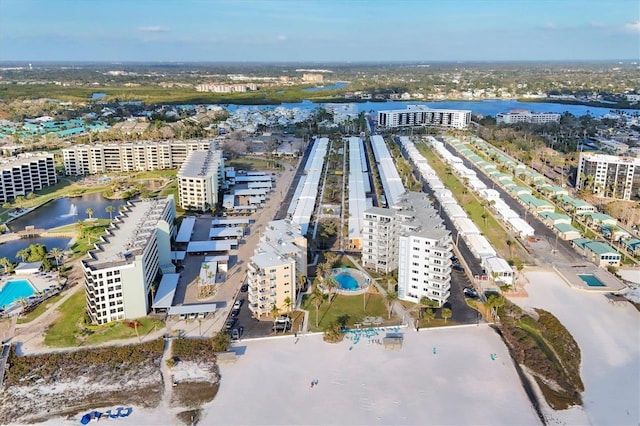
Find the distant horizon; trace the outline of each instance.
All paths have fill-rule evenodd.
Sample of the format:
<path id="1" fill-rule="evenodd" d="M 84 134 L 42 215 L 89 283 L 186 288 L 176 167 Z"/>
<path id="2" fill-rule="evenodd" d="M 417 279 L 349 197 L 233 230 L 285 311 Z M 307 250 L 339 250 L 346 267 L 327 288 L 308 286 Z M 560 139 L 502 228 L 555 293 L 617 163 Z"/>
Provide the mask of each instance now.
<path id="1" fill-rule="evenodd" d="M 606 61 L 640 57 L 640 3 L 636 0 L 618 0 L 611 2 L 596 0 L 569 0 L 555 1 L 521 0 L 512 3 L 502 0 L 384 0 L 372 1 L 338 0 L 167 0 L 99 0 L 85 1 L 63 0 L 1 0 L 0 5 L 0 61 L 51 62 L 108 62 L 341 63 L 382 62 L 453 62 L 516 61 Z"/>

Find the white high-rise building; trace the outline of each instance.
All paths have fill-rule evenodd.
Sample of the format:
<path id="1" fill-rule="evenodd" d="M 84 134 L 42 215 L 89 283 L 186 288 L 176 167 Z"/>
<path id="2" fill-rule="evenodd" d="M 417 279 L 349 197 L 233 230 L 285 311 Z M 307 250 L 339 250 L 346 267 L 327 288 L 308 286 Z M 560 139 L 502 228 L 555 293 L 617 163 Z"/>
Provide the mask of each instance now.
<path id="1" fill-rule="evenodd" d="M 538 113 L 527 110 L 518 109 L 516 110 L 512 110 L 506 113 L 498 113 L 496 116 L 496 122 L 499 124 L 511 124 L 525 122 L 538 124 L 553 123 L 560 122 L 561 114 L 555 113 Z"/>
<path id="2" fill-rule="evenodd" d="M 196 151 L 205 151 L 215 149 L 215 142 L 207 140 L 191 140 L 188 141 L 146 142 L 114 144 L 78 145 L 63 149 L 62 152 L 66 175 L 79 175 L 134 171 L 145 171 L 167 169 L 177 169 L 182 165 L 189 153 Z"/>
<path id="3" fill-rule="evenodd" d="M 387 110 L 378 112 L 378 126 L 384 128 L 390 128 L 410 126 L 432 126 L 463 129 L 467 127 L 471 121 L 471 110 L 465 110 L 432 109 L 427 107 L 419 106 L 413 106 L 403 110 Z"/>
<path id="4" fill-rule="evenodd" d="M 588 153 L 580 153 L 576 178 L 576 187 L 583 190 L 588 184 L 595 194 L 605 197 L 609 197 L 626 200 L 631 200 L 633 197 L 640 196 L 640 158 Z"/>
<path id="5" fill-rule="evenodd" d="M 437 302 L 441 307 L 449 297 L 452 247 L 450 232 L 446 229 L 440 216 L 423 193 L 407 192 L 401 196 L 399 201 L 391 208 L 371 208 L 364 211 L 362 258 L 363 266 L 381 273 L 388 273 L 398 269 L 398 295 L 400 299 L 418 303 L 423 296 Z"/>
<path id="6" fill-rule="evenodd" d="M 160 273 L 174 273 L 175 268 L 171 261 L 171 239 L 175 233 L 175 202 L 171 195 L 165 199 L 130 202 L 120 214 L 114 218 L 105 235 L 95 244 L 96 248 L 88 252 L 88 258 L 81 261 L 84 273 L 86 296 L 86 311 L 94 324 L 103 324 L 118 320 L 139 318 L 147 315 L 152 304 L 152 287 L 159 282 Z"/>
<path id="7" fill-rule="evenodd" d="M 224 177 L 224 162 L 221 150 L 211 150 L 207 151 L 192 151 L 182 165 L 177 175 L 179 188 L 179 200 L 181 208 L 206 211 L 218 204 L 219 197 L 219 193 Z"/>
<path id="8" fill-rule="evenodd" d="M 16 157 L 6 158 L 0 160 L 0 203 L 12 200 L 19 196 L 25 196 L 30 193 L 34 193 L 44 188 L 57 183 L 57 178 L 54 163 L 54 159 L 53 154 L 43 153 L 30 153 L 20 154 Z"/>
<path id="9" fill-rule="evenodd" d="M 247 266 L 248 300 L 250 309 L 254 316 L 259 317 L 271 314 L 274 304 L 282 314 L 294 309 L 297 295 L 301 288 L 303 283 L 300 277 L 307 277 L 307 240 L 302 234 L 299 226 L 287 219 L 269 222 Z"/>

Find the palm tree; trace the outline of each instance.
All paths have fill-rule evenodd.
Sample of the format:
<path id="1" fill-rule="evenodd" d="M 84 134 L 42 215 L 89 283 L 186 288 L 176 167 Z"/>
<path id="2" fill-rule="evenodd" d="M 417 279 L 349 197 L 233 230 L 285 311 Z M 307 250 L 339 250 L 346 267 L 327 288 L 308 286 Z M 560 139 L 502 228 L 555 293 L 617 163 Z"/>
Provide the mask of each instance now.
<path id="1" fill-rule="evenodd" d="M 112 219 L 112 215 L 115 210 L 115 207 L 112 205 L 107 205 L 105 209 L 106 212 L 109 213 L 110 218 L 110 222 Z"/>
<path id="2" fill-rule="evenodd" d="M 291 298 L 290 297 L 286 297 L 284 301 L 284 305 L 286 308 L 288 313 L 290 313 L 292 310 L 293 303 Z"/>
<path id="3" fill-rule="evenodd" d="M 319 306 L 323 303 L 324 299 L 324 294 L 320 288 L 317 285 L 313 287 L 312 297 L 315 303 L 316 309 L 316 328 L 318 327 L 319 315 Z"/>
<path id="4" fill-rule="evenodd" d="M 16 257 L 20 258 L 23 262 L 27 262 L 25 261 L 29 258 L 30 254 L 29 250 L 25 249 L 21 249 L 23 250 L 19 250 L 16 254 Z"/>
<path id="5" fill-rule="evenodd" d="M 4 269 L 4 273 L 7 274 L 9 269 L 11 265 L 11 263 L 8 259 L 7 257 L 4 257 L 0 259 L 0 264 Z"/>
<path id="6" fill-rule="evenodd" d="M 317 265 L 317 270 L 322 278 L 326 277 L 330 269 L 331 269 L 329 264 L 325 262 L 326 263 L 321 263 Z"/>
<path id="7" fill-rule="evenodd" d="M 272 305 L 271 314 L 274 321 L 278 318 L 279 314 L 279 310 L 276 304 L 274 302 Z"/>
<path id="8" fill-rule="evenodd" d="M 393 305 L 395 301 L 398 297 L 396 292 L 394 291 L 388 291 L 385 297 L 385 299 L 387 303 L 388 315 L 388 319 L 391 319 L 391 314 L 393 309 Z"/>
<path id="9" fill-rule="evenodd" d="M 92 219 L 92 215 L 94 214 L 94 210 L 90 208 L 87 208 L 85 211 L 85 212 L 89 217 L 89 219 Z"/>
<path id="10" fill-rule="evenodd" d="M 513 249 L 513 244 L 514 244 L 513 240 L 507 238 L 506 243 L 509 249 L 509 253 L 511 258 L 513 258 L 513 253 L 512 255 Z"/>
<path id="11" fill-rule="evenodd" d="M 336 290 L 338 286 L 338 282 L 332 276 L 328 276 L 323 282 L 323 286 L 329 293 L 329 297 L 331 302 L 332 301 L 335 294 L 335 290 Z"/>
<path id="12" fill-rule="evenodd" d="M 421 314 L 423 310 L 425 308 L 433 308 L 438 306 L 438 302 L 435 301 L 423 296 L 420 300 L 420 310 Z"/>
<path id="13" fill-rule="evenodd" d="M 424 313 L 424 317 L 427 321 L 429 324 L 430 320 L 431 320 L 435 318 L 435 311 L 432 309 L 426 309 Z"/>
<path id="14" fill-rule="evenodd" d="M 59 266 L 60 264 L 60 260 L 62 257 L 62 253 L 60 249 L 54 247 L 54 248 L 51 249 L 49 253 L 56 261 L 56 266 Z"/>
<path id="15" fill-rule="evenodd" d="M 325 261 L 329 266 L 331 268 L 332 268 L 337 258 L 337 255 L 334 253 L 329 251 L 324 253 L 324 257 Z"/>
<path id="16" fill-rule="evenodd" d="M 451 319 L 452 314 L 452 310 L 449 308 L 442 308 L 441 313 L 442 318 L 445 320 L 445 324 L 450 317 Z"/>

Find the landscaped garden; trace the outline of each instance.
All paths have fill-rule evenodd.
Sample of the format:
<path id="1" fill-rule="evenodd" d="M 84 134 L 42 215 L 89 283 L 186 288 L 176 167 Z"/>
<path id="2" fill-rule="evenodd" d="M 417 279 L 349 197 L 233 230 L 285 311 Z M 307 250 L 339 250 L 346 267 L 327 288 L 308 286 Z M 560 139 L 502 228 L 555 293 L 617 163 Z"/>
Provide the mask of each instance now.
<path id="1" fill-rule="evenodd" d="M 141 318 L 137 320 L 117 322 L 98 326 L 88 324 L 85 308 L 86 301 L 85 292 L 81 290 L 77 291 L 58 308 L 59 316 L 46 332 L 44 340 L 45 345 L 52 347 L 73 347 L 96 344 L 114 340 L 138 337 L 141 338 L 149 333 L 164 328 L 164 322 L 149 318 Z"/>

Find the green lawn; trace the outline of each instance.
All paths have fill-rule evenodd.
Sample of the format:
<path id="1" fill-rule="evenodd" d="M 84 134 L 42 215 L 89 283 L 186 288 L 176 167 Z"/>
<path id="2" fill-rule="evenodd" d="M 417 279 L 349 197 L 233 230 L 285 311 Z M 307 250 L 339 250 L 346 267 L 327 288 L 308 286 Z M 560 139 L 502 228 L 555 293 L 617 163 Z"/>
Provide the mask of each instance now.
<path id="1" fill-rule="evenodd" d="M 365 316 L 381 317 L 388 322 L 388 312 L 384 298 L 378 294 L 366 294 L 366 310 L 364 310 L 364 295 L 350 296 L 336 295 L 330 304 L 326 299 L 320 306 L 318 311 L 319 317 L 318 326 L 316 329 L 316 309 L 314 301 L 307 296 L 303 297 L 302 308 L 309 311 L 309 324 L 308 326 L 310 331 L 322 331 L 326 327 L 332 323 L 337 322 L 339 317 L 347 316 L 347 326 L 352 328 L 354 324 L 361 322 Z M 389 322 L 397 323 L 393 318 Z"/>
<path id="2" fill-rule="evenodd" d="M 260 170 L 273 169 L 273 167 L 270 167 L 268 161 L 264 159 L 252 157 L 242 157 L 226 161 L 225 162 L 225 166 L 229 166 L 234 167 L 238 170 Z"/>
<path id="3" fill-rule="evenodd" d="M 128 326 L 121 322 L 113 323 L 101 326 L 83 326 L 82 321 L 85 314 L 85 291 L 79 290 L 59 307 L 60 316 L 52 326 L 46 332 L 44 341 L 45 345 L 52 347 L 76 347 L 82 345 L 91 345 L 121 339 L 132 338 L 138 335 L 142 337 L 149 333 L 164 327 L 164 322 L 148 318 L 137 319 L 142 325 L 138 327 L 137 334 L 135 328 Z"/>
<path id="4" fill-rule="evenodd" d="M 61 299 L 64 295 L 59 294 L 45 301 L 39 305 L 32 311 L 27 314 L 27 315 L 19 317 L 18 324 L 28 323 L 34 320 L 42 314 L 51 306 Z"/>

